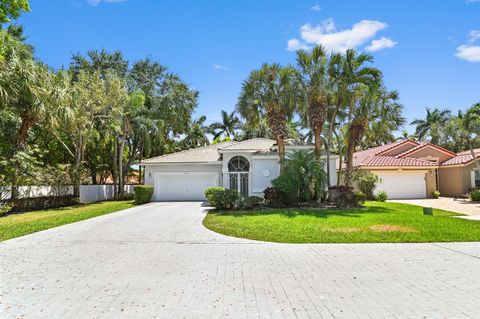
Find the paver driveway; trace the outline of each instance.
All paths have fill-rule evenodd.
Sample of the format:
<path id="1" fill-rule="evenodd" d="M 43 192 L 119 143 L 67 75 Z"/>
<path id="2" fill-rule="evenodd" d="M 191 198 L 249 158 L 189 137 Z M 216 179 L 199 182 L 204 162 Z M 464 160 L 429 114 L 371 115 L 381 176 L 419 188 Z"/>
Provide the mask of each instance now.
<path id="1" fill-rule="evenodd" d="M 0 318 L 323 318 L 480 318 L 480 243 L 446 244 L 350 244 L 306 245 L 263 243 L 225 237 L 209 231 L 200 224 L 205 214 L 200 203 L 155 203 L 61 227 L 0 243 Z"/>

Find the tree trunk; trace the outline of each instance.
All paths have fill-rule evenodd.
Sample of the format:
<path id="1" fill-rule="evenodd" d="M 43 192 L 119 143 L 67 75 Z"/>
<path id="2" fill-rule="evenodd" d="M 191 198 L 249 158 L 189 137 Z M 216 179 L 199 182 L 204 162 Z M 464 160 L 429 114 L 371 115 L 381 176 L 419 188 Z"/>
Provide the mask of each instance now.
<path id="1" fill-rule="evenodd" d="M 114 190 L 114 197 L 117 198 L 118 191 L 117 182 L 117 170 L 118 151 L 117 147 L 118 147 L 117 143 L 117 139 L 115 136 L 113 143 L 113 156 L 112 171 L 112 175 Z"/>
<path id="2" fill-rule="evenodd" d="M 342 143 L 338 134 L 334 134 L 336 135 L 337 144 L 339 153 L 339 166 L 338 170 L 337 177 L 336 185 L 339 186 L 341 183 L 341 177 L 343 173 L 343 166 L 344 158 L 342 148 Z"/>
<path id="3" fill-rule="evenodd" d="M 121 200 L 124 196 L 124 173 L 123 160 L 123 156 L 125 144 L 125 136 L 122 136 L 120 141 L 118 157 L 118 175 L 119 173 L 118 180 L 119 185 L 118 188 L 118 196 Z"/>
<path id="4" fill-rule="evenodd" d="M 285 170 L 285 148 L 284 137 L 282 136 L 277 136 L 276 138 L 277 142 L 278 152 L 279 157 L 280 175 L 284 175 L 283 174 Z"/>
<path id="5" fill-rule="evenodd" d="M 327 168 L 327 185 L 329 189 L 331 187 L 330 178 L 330 158 L 331 152 L 332 138 L 335 121 L 337 110 L 338 109 L 335 109 L 329 121 L 329 126 L 327 140 L 326 150 Z"/>
<path id="6" fill-rule="evenodd" d="M 321 143 L 322 145 L 321 137 L 321 133 L 322 127 L 320 126 L 318 126 L 313 130 L 314 134 L 314 139 L 315 157 L 317 162 L 320 162 L 321 156 Z"/>
<path id="7" fill-rule="evenodd" d="M 356 145 L 356 135 L 354 131 L 356 130 L 350 128 L 349 133 L 348 143 L 347 154 L 346 172 L 345 181 L 345 185 L 350 186 L 352 186 L 353 182 L 353 156 L 355 151 Z"/>
<path id="8" fill-rule="evenodd" d="M 31 117 L 23 117 L 22 120 L 21 125 L 17 134 L 17 141 L 18 145 L 21 149 L 25 149 L 29 130 L 33 125 L 34 121 Z"/>
<path id="9" fill-rule="evenodd" d="M 74 181 L 73 194 L 76 198 L 80 196 L 80 183 L 81 183 L 79 171 L 80 169 L 82 159 L 83 141 L 82 137 L 80 137 L 78 142 L 77 142 L 75 158 L 74 167 Z"/>

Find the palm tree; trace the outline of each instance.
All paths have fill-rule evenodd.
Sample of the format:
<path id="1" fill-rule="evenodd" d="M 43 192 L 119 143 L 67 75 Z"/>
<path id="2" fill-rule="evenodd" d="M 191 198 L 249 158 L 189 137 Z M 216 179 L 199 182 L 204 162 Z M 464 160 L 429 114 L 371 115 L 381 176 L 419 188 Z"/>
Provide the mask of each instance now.
<path id="1" fill-rule="evenodd" d="M 236 131 L 240 125 L 240 120 L 236 115 L 235 111 L 229 113 L 221 109 L 222 122 L 215 122 L 210 125 L 212 131 L 214 136 L 214 140 L 222 136 L 223 136 L 232 140 L 236 138 Z"/>
<path id="2" fill-rule="evenodd" d="M 327 100 L 329 85 L 329 80 L 327 66 L 327 54 L 323 46 L 317 45 L 311 51 L 301 50 L 297 51 L 297 63 L 299 87 L 303 96 L 302 110 L 301 111 L 303 118 L 307 120 L 312 131 L 315 146 L 314 148 L 317 162 L 320 162 L 322 141 L 321 136 L 323 127 L 327 114 Z"/>
<path id="3" fill-rule="evenodd" d="M 361 92 L 357 92 L 357 100 L 352 113 L 352 119 L 348 126 L 347 136 L 348 140 L 347 147 L 347 164 L 345 181 L 347 185 L 351 186 L 353 181 L 353 155 L 357 147 L 361 142 L 372 121 L 382 121 L 382 117 L 389 116 L 385 115 L 398 109 L 398 93 L 394 91 L 388 91 L 382 87 L 375 89 L 365 87 Z"/>
<path id="4" fill-rule="evenodd" d="M 209 127 L 205 125 L 206 116 L 202 116 L 197 119 L 193 121 L 188 132 L 187 132 L 186 136 L 183 141 L 186 147 L 190 148 L 208 145 L 209 141 L 207 136 L 208 130 L 209 132 Z"/>
<path id="5" fill-rule="evenodd" d="M 429 141 L 434 144 L 438 142 L 435 137 L 431 136 L 432 128 L 436 125 L 440 125 L 440 126 L 444 125 L 449 118 L 451 114 L 450 110 L 441 110 L 437 108 L 432 109 L 426 106 L 426 111 L 427 113 L 425 119 L 416 119 L 409 124 L 411 125 L 415 125 L 416 129 L 415 133 L 419 140 L 423 140 L 429 135 L 433 138 Z"/>
<path id="6" fill-rule="evenodd" d="M 255 125 L 259 123 L 261 118 L 265 116 L 267 124 L 276 140 L 280 162 L 280 174 L 283 174 L 285 165 L 285 145 L 284 141 L 288 134 L 288 127 L 287 123 L 297 106 L 297 90 L 295 84 L 295 70 L 290 67 L 282 67 L 278 64 L 264 64 L 260 69 L 252 72 L 249 77 L 243 84 L 237 107 L 239 114 L 247 120 L 251 125 Z"/>
<path id="7" fill-rule="evenodd" d="M 247 121 L 243 123 L 241 123 L 239 127 L 241 132 L 239 138 L 241 140 L 245 140 L 255 138 L 261 138 L 272 139 L 274 138 L 271 133 L 271 131 L 268 126 L 265 118 L 263 117 L 253 126 L 252 123 Z"/>
<path id="8" fill-rule="evenodd" d="M 467 144 L 469 148 L 470 153 L 475 163 L 477 169 L 480 169 L 480 163 L 474 150 L 473 145 L 473 136 L 477 136 L 477 139 L 480 134 L 480 102 L 475 104 L 467 110 L 465 116 L 461 117 L 459 113 L 459 117 L 461 121 L 461 129 L 466 133 L 464 133 Z"/>

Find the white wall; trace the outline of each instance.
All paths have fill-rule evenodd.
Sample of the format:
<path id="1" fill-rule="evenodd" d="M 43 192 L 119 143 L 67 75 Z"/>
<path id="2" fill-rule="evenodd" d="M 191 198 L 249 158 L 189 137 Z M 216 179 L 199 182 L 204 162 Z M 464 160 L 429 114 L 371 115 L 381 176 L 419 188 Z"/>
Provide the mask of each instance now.
<path id="1" fill-rule="evenodd" d="M 102 201 L 112 199 L 114 196 L 114 185 L 80 185 L 80 203 L 86 203 Z M 134 193 L 134 185 L 125 185 L 125 192 L 129 194 Z"/>
<path id="2" fill-rule="evenodd" d="M 271 181 L 279 176 L 279 163 L 277 158 L 264 157 L 258 156 L 253 159 L 252 189 L 251 194 L 253 196 L 258 196 L 263 197 L 263 193 L 264 189 L 271 186 Z"/>
<path id="3" fill-rule="evenodd" d="M 69 195 L 73 194 L 73 186 L 19 186 L 18 189 L 18 193 L 20 198 L 27 197 L 55 196 L 60 196 Z M 0 200 L 5 200 L 11 198 L 11 187 L 0 187 Z"/>

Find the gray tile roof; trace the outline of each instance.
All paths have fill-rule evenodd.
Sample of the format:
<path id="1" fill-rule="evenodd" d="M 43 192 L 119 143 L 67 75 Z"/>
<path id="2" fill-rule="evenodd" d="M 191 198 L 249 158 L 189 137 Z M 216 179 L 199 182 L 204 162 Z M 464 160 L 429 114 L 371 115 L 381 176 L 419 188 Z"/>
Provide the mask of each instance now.
<path id="1" fill-rule="evenodd" d="M 225 142 L 217 144 L 211 144 L 206 146 L 194 148 L 174 153 L 164 155 L 143 160 L 140 164 L 172 163 L 193 163 L 197 162 L 201 163 L 206 162 L 213 162 L 221 160 L 218 151 L 219 148 L 226 147 L 230 145 L 237 143 L 235 142 Z"/>
<path id="2" fill-rule="evenodd" d="M 261 138 L 253 138 L 255 139 L 251 139 L 239 142 L 234 143 L 234 144 L 219 148 L 220 151 L 225 150 L 259 150 L 257 151 L 264 150 L 270 150 L 270 149 L 275 143 L 275 141 L 273 140 Z"/>

